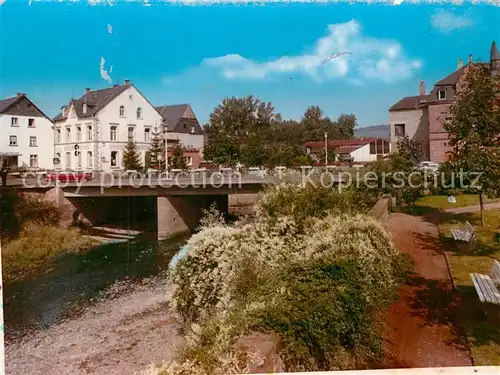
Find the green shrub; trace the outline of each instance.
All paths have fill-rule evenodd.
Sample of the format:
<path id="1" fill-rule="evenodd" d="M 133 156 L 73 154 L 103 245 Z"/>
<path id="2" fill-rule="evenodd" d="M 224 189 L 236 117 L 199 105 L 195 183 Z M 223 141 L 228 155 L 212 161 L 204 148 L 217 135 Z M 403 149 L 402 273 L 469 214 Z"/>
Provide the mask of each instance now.
<path id="1" fill-rule="evenodd" d="M 60 227 L 40 225 L 36 223 L 27 223 L 21 231 L 19 238 L 12 241 L 6 244 L 2 244 L 2 257 L 4 277 L 7 283 L 18 280 L 35 271 L 59 254 L 70 252 L 78 252 L 86 250 L 96 245 L 96 241 L 87 237 L 83 237 L 76 229 L 65 229 Z"/>
<path id="2" fill-rule="evenodd" d="M 256 299 L 261 300 L 263 308 L 258 313 L 259 328 L 276 332 L 281 336 L 283 349 L 281 355 L 286 367 L 295 371 L 335 370 L 345 368 L 354 368 L 357 363 L 372 357 L 380 357 L 382 353 L 379 336 L 375 329 L 373 320 L 361 293 L 365 281 L 354 262 L 341 262 L 336 264 L 324 259 L 319 259 L 299 264 L 290 265 L 280 270 L 263 284 L 263 288 L 256 291 Z M 350 359 L 349 363 L 338 365 L 339 356 L 347 355 Z"/>
<path id="3" fill-rule="evenodd" d="M 28 222 L 35 222 L 41 225 L 50 225 L 54 226 L 58 225 L 60 218 L 59 209 L 49 202 L 44 200 L 39 195 L 25 194 L 20 194 L 13 190 L 9 189 L 0 189 L 0 222 L 2 238 L 5 240 L 10 240 L 19 236 L 21 229 Z"/>

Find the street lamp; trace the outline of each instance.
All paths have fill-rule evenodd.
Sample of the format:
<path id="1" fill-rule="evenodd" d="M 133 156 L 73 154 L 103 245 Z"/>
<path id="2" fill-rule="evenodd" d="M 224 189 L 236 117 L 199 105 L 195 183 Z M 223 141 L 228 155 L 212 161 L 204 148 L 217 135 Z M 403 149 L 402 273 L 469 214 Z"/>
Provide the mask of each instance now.
<path id="1" fill-rule="evenodd" d="M 324 133 L 325 143 L 325 168 L 328 164 L 328 145 L 327 143 L 328 139 L 328 133 L 326 132 Z"/>

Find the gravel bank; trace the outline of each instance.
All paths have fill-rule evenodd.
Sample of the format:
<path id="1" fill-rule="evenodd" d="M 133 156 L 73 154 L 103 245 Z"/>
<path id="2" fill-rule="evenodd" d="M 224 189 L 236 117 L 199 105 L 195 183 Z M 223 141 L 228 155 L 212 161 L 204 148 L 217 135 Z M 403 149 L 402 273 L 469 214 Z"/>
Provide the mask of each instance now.
<path id="1" fill-rule="evenodd" d="M 43 330 L 17 341 L 6 344 L 6 375 L 46 375 L 50 374 L 67 375 L 99 374 L 116 375 L 138 374 L 153 364 L 159 364 L 172 358 L 174 348 L 181 338 L 178 333 L 179 325 L 175 316 L 167 307 L 167 285 L 162 277 L 143 281 L 141 285 L 131 286 L 126 283 L 117 283 L 94 305 L 90 307 L 80 316 Z"/>

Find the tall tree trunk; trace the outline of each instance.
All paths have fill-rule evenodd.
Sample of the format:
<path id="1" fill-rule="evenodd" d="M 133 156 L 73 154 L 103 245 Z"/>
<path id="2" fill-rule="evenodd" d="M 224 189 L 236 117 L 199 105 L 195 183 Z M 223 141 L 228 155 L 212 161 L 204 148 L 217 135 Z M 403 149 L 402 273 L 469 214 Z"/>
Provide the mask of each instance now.
<path id="1" fill-rule="evenodd" d="M 483 226 L 485 225 L 484 220 L 484 207 L 483 194 L 482 189 L 479 193 L 480 211 L 481 226 Z"/>

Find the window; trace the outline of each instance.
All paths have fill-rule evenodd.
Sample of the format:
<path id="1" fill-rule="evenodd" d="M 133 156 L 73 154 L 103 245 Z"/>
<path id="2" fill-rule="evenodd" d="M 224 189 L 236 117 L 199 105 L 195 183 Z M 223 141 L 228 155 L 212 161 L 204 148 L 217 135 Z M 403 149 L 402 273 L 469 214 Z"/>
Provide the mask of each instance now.
<path id="1" fill-rule="evenodd" d="M 78 126 L 76 128 L 76 140 L 77 142 L 81 141 L 81 128 L 82 127 Z"/>
<path id="2" fill-rule="evenodd" d="M 142 109 L 143 108 L 139 107 L 137 109 L 136 115 L 138 119 L 141 119 L 142 117 Z"/>
<path id="3" fill-rule="evenodd" d="M 87 151 L 87 166 L 88 168 L 92 168 L 93 166 L 92 152 L 91 151 Z"/>
<path id="4" fill-rule="evenodd" d="M 117 127 L 115 126 L 111 126 L 110 129 L 110 140 L 113 141 L 117 141 Z"/>
<path id="5" fill-rule="evenodd" d="M 128 139 L 133 140 L 134 138 L 134 127 L 128 127 Z"/>
<path id="6" fill-rule="evenodd" d="M 111 154 L 111 167 L 116 167 L 117 165 L 117 151 L 112 151 Z"/>
<path id="7" fill-rule="evenodd" d="M 446 90 L 438 90 L 438 99 L 441 100 L 445 100 L 446 98 Z"/>
<path id="8" fill-rule="evenodd" d="M 37 141 L 36 136 L 30 136 L 30 147 L 37 147 Z"/>
<path id="9" fill-rule="evenodd" d="M 16 117 L 12 117 L 11 120 L 11 126 L 19 126 L 18 123 L 18 118 Z"/>
<path id="10" fill-rule="evenodd" d="M 144 131 L 144 141 L 146 142 L 150 142 L 150 130 L 152 129 L 146 128 Z"/>
<path id="11" fill-rule="evenodd" d="M 376 142 L 374 141 L 370 143 L 370 153 L 371 155 L 375 155 L 376 153 Z"/>
<path id="12" fill-rule="evenodd" d="M 36 155 L 30 155 L 30 167 L 38 167 L 38 156 Z"/>
<path id="13" fill-rule="evenodd" d="M 78 151 L 77 154 L 77 168 L 80 169 L 82 168 L 82 156 L 81 152 Z"/>
<path id="14" fill-rule="evenodd" d="M 383 154 L 383 141 L 382 139 L 378 139 L 376 142 L 376 148 L 377 154 Z"/>
<path id="15" fill-rule="evenodd" d="M 404 137 L 405 135 L 405 124 L 395 124 L 394 127 L 394 135 L 397 137 Z"/>
<path id="16" fill-rule="evenodd" d="M 119 111 L 119 116 L 121 117 L 125 117 L 125 108 L 122 104 L 122 106 L 120 106 Z"/>
<path id="17" fill-rule="evenodd" d="M 67 143 L 71 142 L 71 130 L 68 126 L 68 128 L 66 128 L 66 142 L 69 142 Z"/>
<path id="18" fill-rule="evenodd" d="M 390 144 L 389 142 L 384 140 L 384 154 L 389 154 L 390 152 Z"/>
<path id="19" fill-rule="evenodd" d="M 71 154 L 70 152 L 66 152 L 66 156 L 65 165 L 66 169 L 70 170 L 71 168 Z"/>
<path id="20" fill-rule="evenodd" d="M 60 143 L 61 139 L 61 131 L 60 129 L 56 129 L 55 139 L 55 143 Z"/>
<path id="21" fill-rule="evenodd" d="M 93 138 L 92 133 L 92 126 L 90 125 L 88 126 L 87 127 L 87 139 L 88 141 L 92 141 Z"/>
<path id="22" fill-rule="evenodd" d="M 17 136 L 13 135 L 11 135 L 9 139 L 9 145 L 12 146 L 17 146 Z"/>
<path id="23" fill-rule="evenodd" d="M 31 118 L 29 118 L 28 121 L 28 127 L 35 127 L 35 119 Z"/>

